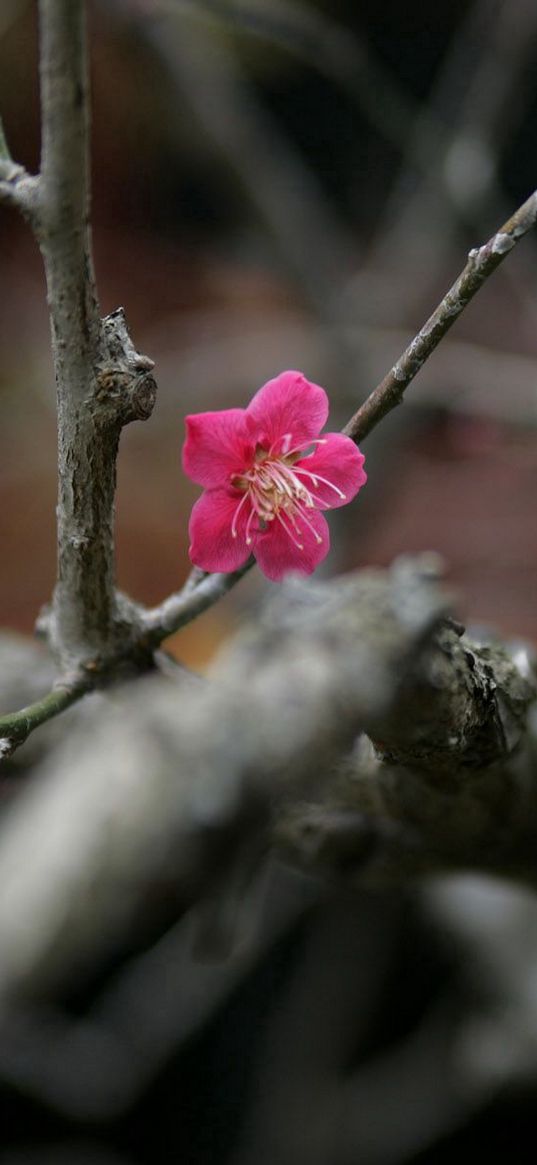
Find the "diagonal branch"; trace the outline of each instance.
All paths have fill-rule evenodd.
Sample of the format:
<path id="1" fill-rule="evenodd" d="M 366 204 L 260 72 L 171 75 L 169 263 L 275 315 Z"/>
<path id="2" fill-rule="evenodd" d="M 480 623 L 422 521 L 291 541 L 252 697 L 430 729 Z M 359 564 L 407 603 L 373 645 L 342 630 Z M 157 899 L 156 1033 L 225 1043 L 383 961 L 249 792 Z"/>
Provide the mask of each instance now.
<path id="1" fill-rule="evenodd" d="M 71 682 L 59 682 L 41 699 L 15 712 L 0 718 L 0 761 L 11 756 L 15 749 L 24 743 L 30 734 L 37 728 L 64 711 L 77 701 L 89 690 L 91 685 L 82 679 Z"/>
<path id="2" fill-rule="evenodd" d="M 535 226 L 537 219 L 537 190 L 528 199 L 494 235 L 485 245 L 470 251 L 467 264 L 461 274 L 389 373 L 373 391 L 347 424 L 343 431 L 357 442 L 364 439 L 389 412 L 402 402 L 404 391 L 471 300 L 520 239 Z"/>
<path id="3" fill-rule="evenodd" d="M 141 614 L 141 622 L 146 640 L 154 647 L 158 647 L 162 640 L 190 622 L 212 606 L 229 592 L 254 565 L 254 559 L 250 558 L 246 564 L 237 571 L 229 573 L 202 574 L 199 579 L 197 569 L 193 570 L 182 590 L 169 596 L 162 604 Z"/>

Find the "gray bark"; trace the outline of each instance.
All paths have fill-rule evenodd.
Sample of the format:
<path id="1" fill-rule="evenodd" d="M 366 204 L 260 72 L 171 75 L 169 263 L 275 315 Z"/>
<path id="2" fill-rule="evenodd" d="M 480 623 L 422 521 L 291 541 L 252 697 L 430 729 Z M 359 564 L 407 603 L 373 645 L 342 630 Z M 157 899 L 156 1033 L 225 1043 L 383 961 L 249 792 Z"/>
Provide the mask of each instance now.
<path id="1" fill-rule="evenodd" d="M 155 384 L 151 376 L 152 362 L 136 353 L 129 338 L 122 313 L 115 313 L 101 323 L 94 277 L 89 220 L 88 87 L 84 4 L 79 0 L 40 0 L 40 65 L 42 120 L 42 152 L 38 238 L 46 271 L 58 408 L 58 575 L 49 627 L 50 640 L 65 669 L 95 668 L 132 634 L 133 612 L 115 594 L 113 523 L 117 448 L 122 424 L 149 416 L 154 402 Z"/>

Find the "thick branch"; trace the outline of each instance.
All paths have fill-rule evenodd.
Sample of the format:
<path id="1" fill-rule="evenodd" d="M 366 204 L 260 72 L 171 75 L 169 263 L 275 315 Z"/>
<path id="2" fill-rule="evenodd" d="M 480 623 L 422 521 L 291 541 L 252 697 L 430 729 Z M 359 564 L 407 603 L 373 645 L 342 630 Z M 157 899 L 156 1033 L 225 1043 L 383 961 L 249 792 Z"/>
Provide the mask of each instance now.
<path id="1" fill-rule="evenodd" d="M 375 737 L 376 748 L 364 736 L 327 783 L 322 795 L 307 803 L 285 806 L 276 823 L 276 838 L 290 860 L 304 868 L 376 884 L 399 883 L 406 878 L 466 869 L 519 878 L 537 884 L 535 849 L 537 834 L 537 779 L 532 728 L 527 721 L 528 708 L 536 699 L 537 687 L 528 653 L 518 649 L 516 663 L 504 648 L 478 646 L 447 625 L 439 631 L 407 680 L 399 700 Z"/>
<path id="2" fill-rule="evenodd" d="M 433 313 L 388 374 L 369 396 L 347 424 L 343 431 L 357 442 L 362 441 L 390 411 L 402 402 L 405 390 L 470 301 L 523 235 L 534 227 L 537 219 L 537 191 L 530 197 L 495 234 L 486 244 L 469 252 L 467 264 L 461 274 Z"/>
<path id="3" fill-rule="evenodd" d="M 149 374 L 153 363 L 135 352 L 120 312 L 101 323 L 95 286 L 88 215 L 89 202 L 87 69 L 84 0 L 40 0 L 40 63 L 42 118 L 42 218 L 38 236 L 46 270 L 58 404 L 59 459 L 58 536 L 58 572 L 49 637 L 66 668 L 97 664 L 133 637 L 134 611 L 118 599 L 115 592 L 113 522 L 117 449 L 122 425 L 137 417 L 146 418 L 151 410 L 156 386 Z"/>
<path id="4" fill-rule="evenodd" d="M 43 232 L 40 241 L 46 268 L 58 389 L 61 405 L 65 394 L 80 406 L 86 398 L 92 362 L 99 340 L 100 324 L 93 270 L 89 224 L 89 187 L 87 73 L 85 6 L 82 0 L 40 0 L 40 68 L 42 135 Z"/>

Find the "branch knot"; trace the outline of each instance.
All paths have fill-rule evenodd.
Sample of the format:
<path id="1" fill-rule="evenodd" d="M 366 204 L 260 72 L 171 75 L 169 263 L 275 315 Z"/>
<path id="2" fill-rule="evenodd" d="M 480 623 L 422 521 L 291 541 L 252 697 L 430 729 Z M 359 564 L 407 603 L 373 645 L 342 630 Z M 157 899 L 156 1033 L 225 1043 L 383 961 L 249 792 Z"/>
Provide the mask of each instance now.
<path id="1" fill-rule="evenodd" d="M 128 332 L 123 308 L 119 308 L 101 321 L 101 345 L 92 404 L 95 417 L 107 425 L 112 424 L 119 428 L 135 420 L 147 420 L 151 415 L 156 397 L 156 383 L 152 373 L 154 361 L 136 350 Z"/>

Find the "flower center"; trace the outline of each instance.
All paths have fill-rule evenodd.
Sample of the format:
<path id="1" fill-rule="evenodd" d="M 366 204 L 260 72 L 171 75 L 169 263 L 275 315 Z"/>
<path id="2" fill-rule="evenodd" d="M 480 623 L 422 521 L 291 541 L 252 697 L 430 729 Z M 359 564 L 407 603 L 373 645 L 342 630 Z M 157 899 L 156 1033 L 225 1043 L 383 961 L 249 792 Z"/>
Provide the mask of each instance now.
<path id="1" fill-rule="evenodd" d="M 320 482 L 332 489 L 342 500 L 345 496 L 333 483 L 295 463 L 300 458 L 305 458 L 304 451 L 293 449 L 275 454 L 258 446 L 253 464 L 247 472 L 232 478 L 232 486 L 243 493 L 233 515 L 231 530 L 233 538 L 237 538 L 237 524 L 241 511 L 249 503 L 250 509 L 245 532 L 247 546 L 252 544 L 252 527 L 257 516 L 260 529 L 265 529 L 274 520 L 280 524 L 297 549 L 304 550 L 302 539 L 305 527 L 310 530 L 318 544 L 323 542 L 308 516 L 308 511 L 328 508 L 327 502 L 315 495 Z M 324 444 L 324 439 L 318 439 L 310 444 Z M 284 446 L 291 443 L 289 439 L 284 439 Z"/>

